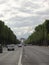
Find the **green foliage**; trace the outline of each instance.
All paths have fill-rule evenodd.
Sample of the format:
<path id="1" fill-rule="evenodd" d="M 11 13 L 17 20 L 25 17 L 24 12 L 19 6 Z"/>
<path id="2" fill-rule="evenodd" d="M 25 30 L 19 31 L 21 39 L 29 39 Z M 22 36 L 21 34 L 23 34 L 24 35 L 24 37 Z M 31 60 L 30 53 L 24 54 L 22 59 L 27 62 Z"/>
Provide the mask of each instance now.
<path id="1" fill-rule="evenodd" d="M 4 24 L 4 22 L 0 20 L 0 44 L 5 44 L 3 45 L 10 44 L 17 44 L 19 40 L 18 40 L 16 36 L 10 28 Z"/>
<path id="2" fill-rule="evenodd" d="M 35 31 L 28 38 L 25 42 L 29 44 L 34 44 L 34 45 L 45 45 L 45 43 L 43 43 L 43 41 L 46 41 L 46 42 L 49 41 L 49 20 L 46 20 L 43 24 L 41 24 L 35 27 Z M 47 43 L 46 44 L 47 44 Z"/>

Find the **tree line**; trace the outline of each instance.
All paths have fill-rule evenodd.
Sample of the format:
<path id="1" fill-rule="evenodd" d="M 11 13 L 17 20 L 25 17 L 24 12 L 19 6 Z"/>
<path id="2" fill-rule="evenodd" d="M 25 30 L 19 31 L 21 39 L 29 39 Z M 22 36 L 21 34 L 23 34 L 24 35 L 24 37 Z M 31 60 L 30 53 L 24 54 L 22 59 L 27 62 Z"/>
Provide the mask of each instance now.
<path id="1" fill-rule="evenodd" d="M 45 20 L 45 22 L 35 27 L 35 31 L 31 34 L 25 42 L 25 43 L 29 44 L 38 45 L 44 45 L 48 46 L 49 44 L 49 20 Z"/>
<path id="2" fill-rule="evenodd" d="M 16 44 L 21 42 L 17 39 L 17 38 L 15 34 L 13 32 L 8 26 L 4 24 L 4 22 L 0 20 L 0 44 L 4 45 L 11 44 Z"/>

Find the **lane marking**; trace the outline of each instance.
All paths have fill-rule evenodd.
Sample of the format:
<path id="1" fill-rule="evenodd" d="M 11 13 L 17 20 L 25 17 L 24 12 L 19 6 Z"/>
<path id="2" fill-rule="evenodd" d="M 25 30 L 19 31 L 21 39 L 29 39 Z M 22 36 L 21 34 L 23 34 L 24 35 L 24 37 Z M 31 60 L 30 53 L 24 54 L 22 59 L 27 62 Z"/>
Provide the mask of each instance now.
<path id="1" fill-rule="evenodd" d="M 22 59 L 22 51 L 21 51 L 19 60 L 18 65 L 22 65 L 21 61 Z"/>

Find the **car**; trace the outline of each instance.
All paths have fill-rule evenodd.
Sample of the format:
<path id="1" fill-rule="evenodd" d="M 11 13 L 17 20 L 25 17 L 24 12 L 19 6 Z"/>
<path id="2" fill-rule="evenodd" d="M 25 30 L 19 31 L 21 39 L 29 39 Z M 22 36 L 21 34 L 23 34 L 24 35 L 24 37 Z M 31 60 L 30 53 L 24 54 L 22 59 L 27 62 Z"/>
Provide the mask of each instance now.
<path id="1" fill-rule="evenodd" d="M 23 45 L 26 46 L 25 42 Z"/>
<path id="2" fill-rule="evenodd" d="M 13 50 L 14 52 L 15 48 L 15 45 L 13 44 L 9 44 L 11 45 L 7 45 L 7 50 L 9 51 Z"/>
<path id="3" fill-rule="evenodd" d="M 18 44 L 18 47 L 22 47 L 22 44 Z"/>
<path id="4" fill-rule="evenodd" d="M 2 45 L 0 43 L 0 53 L 4 52 L 3 51 Z"/>

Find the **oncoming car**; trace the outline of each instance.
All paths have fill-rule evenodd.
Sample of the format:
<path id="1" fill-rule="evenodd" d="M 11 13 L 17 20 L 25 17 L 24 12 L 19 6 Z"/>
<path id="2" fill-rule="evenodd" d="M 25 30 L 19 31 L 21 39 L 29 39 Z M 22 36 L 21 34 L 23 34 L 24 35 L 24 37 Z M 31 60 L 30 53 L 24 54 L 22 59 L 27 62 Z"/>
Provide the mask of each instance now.
<path id="1" fill-rule="evenodd" d="M 18 44 L 18 47 L 22 47 L 22 44 Z"/>
<path id="2" fill-rule="evenodd" d="M 11 45 L 7 45 L 7 49 L 8 51 L 15 50 L 15 45 L 13 44 L 9 44 Z"/>

